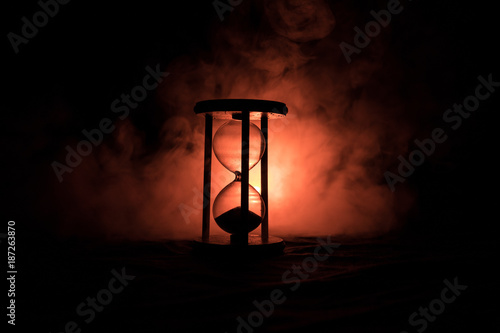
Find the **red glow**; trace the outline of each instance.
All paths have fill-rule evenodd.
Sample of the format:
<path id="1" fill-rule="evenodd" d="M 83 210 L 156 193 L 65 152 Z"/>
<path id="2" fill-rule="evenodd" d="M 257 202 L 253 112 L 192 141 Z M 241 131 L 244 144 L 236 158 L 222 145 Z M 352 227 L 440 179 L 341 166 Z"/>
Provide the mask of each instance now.
<path id="1" fill-rule="evenodd" d="M 233 15 L 215 30 L 210 52 L 177 58 L 167 69 L 171 76 L 157 90 L 158 101 L 169 117 L 163 127 L 163 148 L 145 164 L 137 165 L 133 157 L 141 154 L 144 139 L 128 121 L 119 122 L 113 135 L 122 152 L 117 153 L 103 145 L 68 178 L 56 195 L 62 202 L 73 203 L 73 208 L 64 213 L 72 233 L 89 229 L 111 235 L 152 238 L 195 237 L 201 234 L 203 155 L 203 119 L 193 113 L 193 106 L 200 100 L 219 98 L 249 98 L 274 100 L 286 103 L 289 109 L 287 118 L 269 121 L 269 223 L 271 235 L 309 235 L 347 233 L 363 233 L 380 234 L 398 226 L 398 215 L 407 211 L 412 199 L 402 190 L 395 196 L 384 182 L 383 173 L 405 146 L 411 132 L 404 118 L 407 102 L 397 96 L 397 62 L 385 65 L 383 38 L 378 38 L 352 64 L 347 64 L 338 46 L 339 38 L 334 29 L 335 19 L 328 6 L 318 0 L 289 8 L 280 1 L 270 2 L 263 15 L 273 29 L 264 33 L 256 31 L 246 19 Z M 235 177 L 214 159 L 212 173 L 212 200 Z M 250 171 L 250 183 L 260 186 L 260 164 Z M 215 120 L 214 133 L 223 122 Z M 214 233 L 221 232 L 213 222 L 211 226 Z M 100 191 L 96 192 L 94 182 L 100 182 Z M 83 221 L 95 221 L 92 229 Z"/>

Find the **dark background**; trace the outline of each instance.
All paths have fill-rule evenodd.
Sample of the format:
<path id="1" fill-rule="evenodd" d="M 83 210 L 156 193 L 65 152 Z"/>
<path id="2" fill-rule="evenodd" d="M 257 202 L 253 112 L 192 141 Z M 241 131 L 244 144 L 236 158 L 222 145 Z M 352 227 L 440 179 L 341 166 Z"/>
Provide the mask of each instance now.
<path id="1" fill-rule="evenodd" d="M 104 115 L 111 118 L 118 116 L 109 112 L 109 103 L 122 92 L 127 91 L 141 80 L 145 65 L 166 67 L 171 60 L 182 55 L 210 49 L 210 28 L 221 23 L 209 1 L 196 3 L 158 4 L 154 3 L 86 4 L 74 2 L 61 6 L 59 13 L 26 45 L 21 45 L 19 54 L 15 55 L 8 40 L 4 38 L 2 118 L 2 147 L 6 206 L 5 213 L 32 220 L 29 207 L 44 195 L 44 187 L 51 172 L 50 163 L 62 154 L 69 138 L 78 138 L 83 128 L 93 128 Z M 406 65 L 407 72 L 402 74 L 404 80 L 413 81 L 429 88 L 435 103 L 443 107 L 432 116 L 422 110 L 422 116 L 412 115 L 420 136 L 428 135 L 431 129 L 442 124 L 443 111 L 473 92 L 479 75 L 495 74 L 497 56 L 494 11 L 484 5 L 453 1 L 426 2 L 418 0 L 400 15 L 393 17 L 393 36 L 389 47 Z M 448 228 L 463 220 L 474 220 L 475 230 L 486 230 L 491 224 L 486 212 L 494 197 L 484 190 L 493 187 L 494 172 L 493 139 L 496 124 L 492 119 L 497 98 L 495 94 L 481 104 L 480 110 L 464 122 L 443 146 L 446 155 L 440 156 L 437 163 L 426 163 L 406 182 L 418 192 L 419 207 L 416 211 L 419 226 L 435 218 L 438 211 L 445 211 L 439 228 Z M 158 145 L 160 128 L 168 118 L 168 110 L 160 110 L 153 96 L 149 96 L 131 116 L 134 125 L 145 134 L 148 149 L 153 152 Z M 34 2 L 12 3 L 4 14 L 5 31 L 21 32 L 20 18 L 38 10 L 38 5 Z M 383 8 L 383 3 L 367 1 L 350 4 L 351 8 L 367 15 L 372 8 Z M 342 17 L 337 17 L 339 29 L 350 29 L 342 26 Z M 422 230 L 436 226 L 433 221 Z M 63 108 L 70 113 L 60 113 Z"/>
<path id="2" fill-rule="evenodd" d="M 94 126 L 105 114 L 110 117 L 109 104 L 117 95 L 135 85 L 144 76 L 144 66 L 160 64 L 163 69 L 176 57 L 210 49 L 212 26 L 221 24 L 210 1 L 142 2 L 73 2 L 60 6 L 58 14 L 26 45 L 21 45 L 19 54 L 15 55 L 6 37 L 2 45 L 2 89 L 0 134 L 2 138 L 2 221 L 16 220 L 21 245 L 18 260 L 26 273 L 21 279 L 19 299 L 30 300 L 33 290 L 44 290 L 36 303 L 26 302 L 34 307 L 46 304 L 53 309 L 50 320 L 35 308 L 19 306 L 19 322 L 55 331 L 69 317 L 82 295 L 67 299 L 69 309 L 59 317 L 54 313 L 64 308 L 64 304 L 53 305 L 65 292 L 59 288 L 59 270 L 68 264 L 78 279 L 66 272 L 65 278 L 76 291 L 79 287 L 77 281 L 86 281 L 82 268 L 92 281 L 85 294 L 90 294 L 108 281 L 110 267 L 115 267 L 132 256 L 136 245 L 108 253 L 100 243 L 97 249 L 78 239 L 59 239 L 51 227 L 54 221 L 39 219 L 33 208 L 46 193 L 45 187 L 51 174 L 50 163 L 60 154 L 68 139 L 77 137 L 83 128 Z M 497 132 L 498 91 L 454 132 L 442 147 L 447 153 L 432 157 L 411 176 L 404 185 L 417 192 L 417 202 L 408 215 L 404 228 L 390 238 L 412 250 L 433 253 L 434 248 L 451 258 L 457 253 L 467 253 L 480 260 L 481 265 L 472 265 L 475 259 L 461 265 L 459 258 L 451 260 L 453 269 L 459 266 L 465 276 L 473 270 L 484 269 L 473 281 L 493 286 L 490 268 L 497 263 L 496 226 Z M 440 124 L 442 112 L 471 93 L 477 84 L 477 76 L 493 73 L 493 79 L 500 80 L 497 63 L 498 55 L 498 18 L 493 5 L 479 2 L 413 0 L 410 10 L 405 10 L 391 21 L 393 36 L 389 48 L 407 65 L 403 80 L 414 81 L 429 88 L 434 102 L 442 107 L 440 113 L 414 118 L 415 126 L 423 133 Z M 159 107 L 151 95 L 130 118 L 135 126 L 145 133 L 148 153 L 153 154 L 159 145 L 161 127 L 170 115 Z M 40 9 L 35 1 L 5 3 L 2 12 L 3 33 L 20 32 L 22 15 L 28 17 Z M 497 310 L 498 290 L 497 286 L 490 294 L 476 293 L 469 301 L 493 314 Z M 153 256 L 157 252 L 182 253 L 190 246 L 183 243 L 165 247 L 148 243 L 143 256 Z M 343 5 L 368 16 L 371 9 L 384 7 L 384 1 L 357 1 Z M 416 286 L 439 265 L 422 265 L 413 280 Z M 488 318 L 480 317 L 466 328 L 489 327 Z M 151 319 L 145 319 L 145 332 L 161 330 Z M 437 278 L 432 296 L 439 290 L 441 276 L 453 277 L 450 268 Z M 141 315 L 130 314 L 124 321 L 136 324 L 141 323 Z M 382 281 L 387 277 L 383 274 L 369 273 L 367 279 Z M 96 269 L 96 262 L 106 261 L 111 255 L 114 259 L 102 269 Z M 354 326 L 353 331 L 368 332 L 372 327 Z M 168 331 L 184 331 L 179 322 Z M 342 331 L 349 332 L 349 324 L 342 322 Z M 424 302 L 416 302 L 407 309 L 415 309 Z M 336 17 L 338 26 L 342 27 L 343 17 Z M 199 270 L 200 281 L 207 277 Z M 442 332 L 451 331 L 443 324 Z M 162 316 L 162 310 L 157 309 L 156 315 Z M 452 329 L 459 332 L 465 326 Z M 62 108 L 70 113 L 57 112 Z M 331 1 L 332 8 L 339 2 Z"/>

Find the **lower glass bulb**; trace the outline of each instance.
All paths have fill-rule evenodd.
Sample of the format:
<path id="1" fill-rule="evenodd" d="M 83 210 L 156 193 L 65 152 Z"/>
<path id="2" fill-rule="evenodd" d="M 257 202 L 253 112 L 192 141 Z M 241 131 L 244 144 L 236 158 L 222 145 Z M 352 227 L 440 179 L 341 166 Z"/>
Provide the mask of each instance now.
<path id="1" fill-rule="evenodd" d="M 241 181 L 235 180 L 224 188 L 215 199 L 213 207 L 213 216 L 218 226 L 223 230 L 231 234 L 242 232 L 241 225 L 243 222 L 241 204 Z M 249 185 L 249 209 L 247 223 L 248 221 L 248 228 L 245 232 L 250 232 L 256 229 L 260 224 L 265 214 L 265 205 L 258 191 L 253 186 Z"/>

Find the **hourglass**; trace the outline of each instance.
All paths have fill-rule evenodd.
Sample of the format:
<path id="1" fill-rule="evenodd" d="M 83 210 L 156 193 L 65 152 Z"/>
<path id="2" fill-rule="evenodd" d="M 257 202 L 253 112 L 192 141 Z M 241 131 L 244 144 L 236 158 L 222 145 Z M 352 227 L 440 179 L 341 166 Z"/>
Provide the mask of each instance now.
<path id="1" fill-rule="evenodd" d="M 283 239 L 268 235 L 269 196 L 268 185 L 268 120 L 284 117 L 288 111 L 284 103 L 274 101 L 245 99 L 222 99 L 201 101 L 196 104 L 194 110 L 196 114 L 201 114 L 205 116 L 205 138 L 204 195 L 202 229 L 202 238 L 194 243 L 205 249 L 217 249 L 250 250 L 270 252 L 282 251 L 284 247 Z M 226 169 L 234 174 L 234 180 L 223 188 L 214 200 L 213 209 L 213 216 L 217 226 L 230 235 L 210 235 L 210 210 L 211 188 L 212 150 L 217 159 Z M 261 164 L 261 194 L 249 182 L 249 171 L 260 162 Z M 220 126 L 212 138 L 213 119 L 227 120 L 224 124 Z M 261 235 L 248 234 L 260 226 L 261 230 Z M 261 129 L 250 120 L 260 120 Z"/>

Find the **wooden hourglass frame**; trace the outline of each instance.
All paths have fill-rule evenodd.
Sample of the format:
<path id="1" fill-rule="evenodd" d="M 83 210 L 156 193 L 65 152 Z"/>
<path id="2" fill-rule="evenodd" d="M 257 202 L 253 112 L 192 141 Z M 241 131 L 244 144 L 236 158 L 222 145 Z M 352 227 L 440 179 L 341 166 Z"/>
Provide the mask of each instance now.
<path id="1" fill-rule="evenodd" d="M 204 195 L 202 223 L 202 237 L 195 242 L 196 247 L 205 250 L 209 249 L 222 250 L 228 249 L 261 252 L 281 252 L 284 247 L 284 241 L 280 238 L 268 235 L 269 222 L 268 215 L 269 210 L 268 169 L 268 155 L 269 151 L 268 138 L 269 120 L 283 118 L 289 111 L 284 103 L 274 101 L 247 99 L 220 99 L 218 100 L 207 100 L 198 102 L 194 108 L 194 113 L 205 116 L 205 135 L 203 191 Z M 260 120 L 260 129 L 263 135 L 265 147 L 261 160 L 261 196 L 266 208 L 261 223 L 261 236 L 251 235 L 245 232 L 235 235 L 210 235 L 211 189 L 212 155 L 213 145 L 213 119 L 232 120 L 241 120 L 241 173 L 241 216 L 242 230 L 246 230 L 249 213 L 249 149 L 251 120 Z"/>

